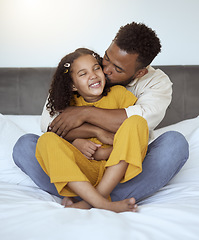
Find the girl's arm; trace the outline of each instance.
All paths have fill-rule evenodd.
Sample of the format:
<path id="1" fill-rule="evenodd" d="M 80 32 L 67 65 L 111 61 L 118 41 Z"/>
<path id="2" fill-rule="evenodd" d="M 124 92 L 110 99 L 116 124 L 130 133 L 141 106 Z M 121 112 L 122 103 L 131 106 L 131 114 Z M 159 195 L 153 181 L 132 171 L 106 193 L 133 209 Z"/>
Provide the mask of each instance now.
<path id="1" fill-rule="evenodd" d="M 72 145 L 76 147 L 86 158 L 90 159 L 94 159 L 93 156 L 97 150 L 101 145 L 97 144 L 96 144 L 93 142 L 89 140 L 85 139 L 75 139 L 72 143 Z"/>

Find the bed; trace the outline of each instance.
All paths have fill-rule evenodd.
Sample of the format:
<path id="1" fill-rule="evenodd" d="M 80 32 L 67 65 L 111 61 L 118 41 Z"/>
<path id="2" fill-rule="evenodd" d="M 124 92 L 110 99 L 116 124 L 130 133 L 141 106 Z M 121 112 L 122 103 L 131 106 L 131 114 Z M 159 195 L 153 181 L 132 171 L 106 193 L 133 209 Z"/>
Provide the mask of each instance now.
<path id="1" fill-rule="evenodd" d="M 61 205 L 60 199 L 41 190 L 14 164 L 12 157 L 12 150 L 15 143 L 20 136 L 26 133 L 35 133 L 40 135 L 40 117 L 47 94 L 54 68 L 0 68 L 0 75 L 0 240 L 10 240 L 14 239 L 25 240 L 29 239 L 33 240 L 78 239 L 85 239 L 106 240 L 110 239 L 119 240 L 123 239 L 148 240 L 185 239 L 194 240 L 199 239 L 199 115 L 199 66 L 155 66 L 166 72 L 170 77 L 173 83 L 173 99 L 164 119 L 155 131 L 155 137 L 168 130 L 176 130 L 184 134 L 189 143 L 190 153 L 189 159 L 181 170 L 168 184 L 153 195 L 140 202 L 138 212 L 115 213 L 110 211 L 96 209 L 84 210 L 65 208 Z"/>

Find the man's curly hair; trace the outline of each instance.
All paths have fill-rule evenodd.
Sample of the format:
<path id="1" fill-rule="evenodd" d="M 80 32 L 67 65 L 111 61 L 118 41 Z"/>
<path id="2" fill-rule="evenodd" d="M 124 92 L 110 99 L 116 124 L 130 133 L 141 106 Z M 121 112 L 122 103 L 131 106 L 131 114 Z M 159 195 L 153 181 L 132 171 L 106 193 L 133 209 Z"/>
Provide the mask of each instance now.
<path id="1" fill-rule="evenodd" d="M 121 27 L 113 40 L 120 49 L 125 51 L 130 54 L 138 54 L 138 58 L 137 61 L 139 64 L 139 68 L 142 68 L 148 66 L 158 54 L 161 50 L 161 46 L 160 41 L 155 32 L 144 24 L 140 23 L 133 22 L 131 23 Z"/>
<path id="2" fill-rule="evenodd" d="M 52 80 L 51 86 L 49 90 L 48 103 L 47 101 L 46 108 L 50 111 L 50 115 L 53 116 L 57 113 L 69 106 L 70 106 L 72 102 L 74 106 L 75 105 L 74 94 L 78 94 L 76 95 L 79 96 L 78 93 L 73 91 L 73 81 L 71 75 L 71 67 L 74 61 L 75 60 L 81 56 L 88 55 L 94 55 L 101 67 L 102 67 L 102 59 L 98 54 L 93 51 L 86 48 L 78 48 L 73 52 L 63 57 L 59 63 Z M 106 84 L 103 93 L 101 95 L 106 96 L 109 90 L 109 88 Z M 70 65 L 70 67 L 67 67 L 63 66 L 67 63 L 71 64 Z"/>

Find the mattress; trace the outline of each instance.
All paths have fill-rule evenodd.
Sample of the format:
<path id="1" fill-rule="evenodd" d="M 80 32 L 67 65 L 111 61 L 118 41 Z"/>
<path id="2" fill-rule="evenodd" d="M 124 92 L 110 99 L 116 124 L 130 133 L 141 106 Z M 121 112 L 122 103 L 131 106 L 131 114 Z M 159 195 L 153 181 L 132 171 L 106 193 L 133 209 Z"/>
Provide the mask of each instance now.
<path id="1" fill-rule="evenodd" d="M 79 209 L 65 208 L 61 205 L 61 199 L 43 191 L 36 186 L 29 177 L 22 172 L 14 163 L 12 157 L 12 150 L 15 143 L 19 137 L 26 133 L 33 133 L 41 135 L 40 126 L 40 115 L 4 115 L 0 114 L 0 239 L 5 240 L 19 239 L 22 240 L 44 240 L 67 239 L 73 240 L 82 239 L 108 240 L 112 239 L 116 240 L 125 239 L 146 240 L 159 239 L 164 240 L 168 239 L 193 240 L 199 239 L 199 116 L 195 118 L 189 119 L 154 131 L 155 137 L 157 137 L 165 131 L 176 130 L 182 133 L 188 141 L 189 145 L 190 155 L 188 160 L 181 170 L 168 184 L 153 195 L 140 202 L 136 213 L 131 212 L 117 213 L 105 210 L 97 209 L 83 210 Z"/>

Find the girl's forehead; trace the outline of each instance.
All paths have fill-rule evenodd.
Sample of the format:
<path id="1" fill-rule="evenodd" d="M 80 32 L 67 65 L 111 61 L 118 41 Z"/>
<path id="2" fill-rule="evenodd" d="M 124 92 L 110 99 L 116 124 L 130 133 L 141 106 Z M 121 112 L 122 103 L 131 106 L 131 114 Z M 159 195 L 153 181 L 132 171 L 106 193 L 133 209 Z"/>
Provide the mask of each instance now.
<path id="1" fill-rule="evenodd" d="M 72 67 L 73 69 L 77 68 L 81 68 L 83 67 L 85 68 L 91 65 L 92 66 L 96 64 L 97 63 L 98 63 L 96 59 L 96 58 L 91 55 L 84 55 L 82 56 L 81 56 L 74 60 L 73 65 L 72 63 Z"/>

